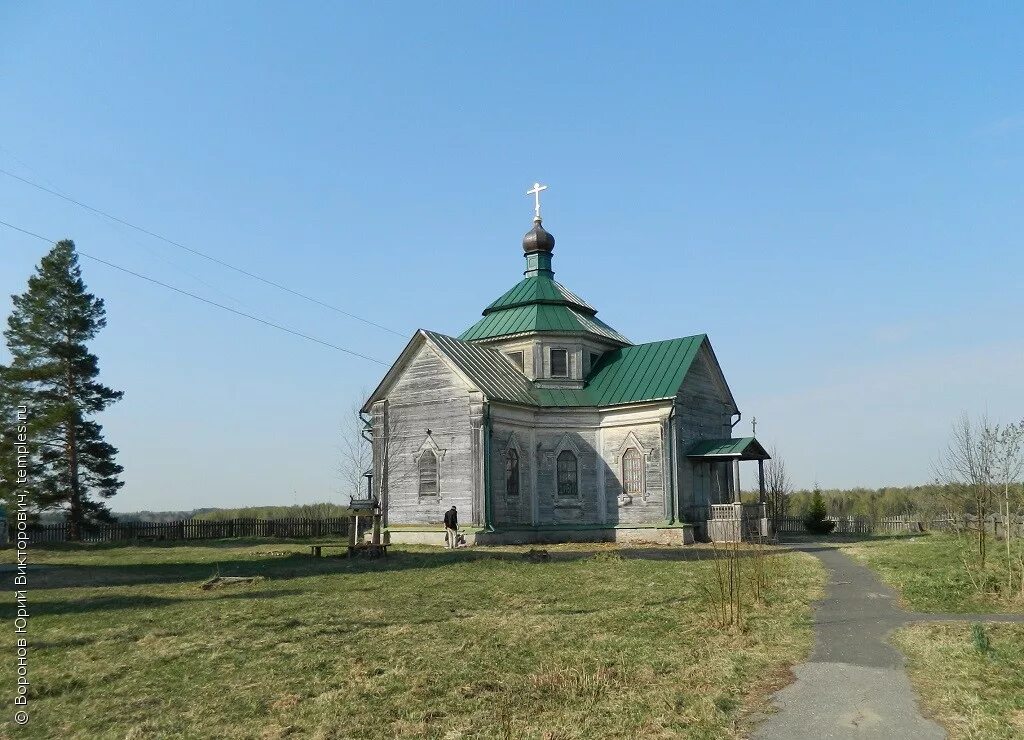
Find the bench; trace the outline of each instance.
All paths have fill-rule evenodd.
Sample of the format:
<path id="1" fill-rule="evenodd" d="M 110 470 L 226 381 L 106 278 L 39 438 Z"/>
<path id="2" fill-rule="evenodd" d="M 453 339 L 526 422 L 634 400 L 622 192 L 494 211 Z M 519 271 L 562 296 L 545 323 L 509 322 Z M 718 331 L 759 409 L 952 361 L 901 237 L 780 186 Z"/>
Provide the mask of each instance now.
<path id="1" fill-rule="evenodd" d="M 328 543 L 326 544 L 315 544 L 309 545 L 312 557 L 322 557 L 322 550 L 326 548 L 346 548 L 350 557 L 364 554 L 370 557 L 387 556 L 388 544 L 359 544 L 352 546 L 346 543 Z"/>
<path id="2" fill-rule="evenodd" d="M 348 548 L 348 543 L 329 543 L 327 544 L 317 544 L 309 545 L 312 557 L 322 557 L 322 550 L 326 548 Z"/>

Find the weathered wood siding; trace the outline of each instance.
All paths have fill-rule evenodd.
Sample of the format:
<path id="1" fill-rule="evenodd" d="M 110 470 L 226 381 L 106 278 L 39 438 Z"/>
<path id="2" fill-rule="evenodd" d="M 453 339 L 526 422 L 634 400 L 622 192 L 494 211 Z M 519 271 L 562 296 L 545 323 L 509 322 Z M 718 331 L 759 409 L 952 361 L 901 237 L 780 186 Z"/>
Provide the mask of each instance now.
<path id="1" fill-rule="evenodd" d="M 537 448 L 536 455 L 539 522 L 543 524 L 595 524 L 600 522 L 600 510 L 603 503 L 598 496 L 597 485 L 599 462 L 596 450 L 596 428 L 566 427 L 543 427 L 536 432 Z M 577 496 L 571 498 L 559 497 L 556 491 L 556 457 L 564 450 L 570 450 L 577 457 Z"/>
<path id="2" fill-rule="evenodd" d="M 662 425 L 656 421 L 649 423 L 637 423 L 620 426 L 608 426 L 610 419 L 601 431 L 602 442 L 601 447 L 603 462 L 605 466 L 604 497 L 607 507 L 606 520 L 615 524 L 634 525 L 663 523 L 666 519 L 665 484 L 663 464 L 664 460 Z M 638 446 L 643 458 L 643 495 L 620 500 L 620 496 L 623 492 L 623 472 L 622 457 L 627 449 Z"/>
<path id="3" fill-rule="evenodd" d="M 492 408 L 491 471 L 492 511 L 496 527 L 543 525 L 578 525 L 658 524 L 666 519 L 664 455 L 661 419 L 668 413 L 666 408 L 601 415 L 593 411 L 570 413 L 553 411 L 503 412 L 499 405 Z M 622 492 L 622 454 L 635 445 L 644 456 L 644 494 L 620 503 L 619 497 Z M 578 465 L 578 497 L 568 498 L 557 496 L 557 456 L 566 449 L 576 454 Z M 506 458 L 511 445 L 519 454 L 519 496 L 509 496 L 506 481 Z"/>
<path id="4" fill-rule="evenodd" d="M 453 372 L 429 345 L 424 345 L 412 359 L 388 393 L 386 415 L 374 414 L 374 439 L 388 439 L 386 453 L 380 444 L 374 446 L 377 459 L 386 454 L 388 461 L 385 484 L 389 525 L 404 524 L 441 524 L 445 510 L 457 505 L 462 523 L 474 523 L 476 483 L 474 477 L 473 449 L 476 443 L 471 412 L 475 395 L 460 376 Z M 417 454 L 427 442 L 427 429 L 433 442 L 440 451 L 439 470 L 439 496 L 420 497 Z"/>
<path id="5" fill-rule="evenodd" d="M 732 437 L 730 398 L 707 351 L 703 349 L 685 378 L 676 400 L 676 429 L 679 451 L 677 464 L 679 500 L 678 511 L 686 519 L 710 504 L 728 502 L 732 483 L 732 472 L 729 464 L 693 464 L 685 456 L 686 451 L 696 440 Z"/>
<path id="6" fill-rule="evenodd" d="M 492 514 L 495 525 L 499 527 L 512 526 L 530 526 L 533 522 L 533 508 L 535 491 L 533 483 L 536 467 L 531 448 L 532 431 L 528 426 L 499 422 L 492 426 L 491 449 L 491 478 Z M 506 460 L 510 448 L 516 451 L 519 461 L 519 495 L 510 495 L 506 481 Z"/>

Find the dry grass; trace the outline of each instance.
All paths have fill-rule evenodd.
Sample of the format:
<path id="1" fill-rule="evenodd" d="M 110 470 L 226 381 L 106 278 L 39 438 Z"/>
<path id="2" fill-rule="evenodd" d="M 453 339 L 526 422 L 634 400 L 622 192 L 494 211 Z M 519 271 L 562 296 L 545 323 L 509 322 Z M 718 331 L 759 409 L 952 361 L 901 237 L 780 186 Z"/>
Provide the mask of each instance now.
<path id="1" fill-rule="evenodd" d="M 907 537 L 885 537 L 842 545 L 843 550 L 878 573 L 885 582 L 900 592 L 904 603 L 909 609 L 923 612 L 980 613 L 989 612 L 1024 613 L 1024 599 L 1017 588 L 1011 597 L 1007 595 L 1007 568 L 1003 543 L 991 543 L 987 568 L 983 571 L 977 568 L 972 539 L 946 534 L 934 533 Z M 1015 559 L 1024 557 L 1024 541 L 1017 539 L 1011 542 Z"/>
<path id="2" fill-rule="evenodd" d="M 551 562 L 529 563 L 518 548 L 449 552 L 420 549 L 397 550 L 384 561 L 310 560 L 304 544 L 254 542 L 196 546 L 72 547 L 33 552 L 33 561 L 49 565 L 31 575 L 31 722 L 18 737 L 363 738 L 718 738 L 739 737 L 745 712 L 763 705 L 765 696 L 811 648 L 810 602 L 820 594 L 823 573 L 816 560 L 802 553 L 772 554 L 772 583 L 757 600 L 747 597 L 742 629 L 718 630 L 701 595 L 714 565 L 690 559 L 694 552 L 668 548 L 629 550 L 596 545 L 551 547 Z M 215 572 L 225 576 L 264 576 L 258 583 L 202 592 L 198 585 Z M 11 661 L 4 662 L 2 680 L 12 682 Z"/>
<path id="3" fill-rule="evenodd" d="M 894 636 L 895 642 L 908 657 L 910 678 L 921 695 L 925 709 L 945 726 L 953 740 L 1010 740 L 1024 737 L 1024 624 L 985 625 L 983 629 L 989 643 L 988 649 L 979 649 L 972 634 L 972 625 L 957 623 L 914 624 L 900 630 Z"/>

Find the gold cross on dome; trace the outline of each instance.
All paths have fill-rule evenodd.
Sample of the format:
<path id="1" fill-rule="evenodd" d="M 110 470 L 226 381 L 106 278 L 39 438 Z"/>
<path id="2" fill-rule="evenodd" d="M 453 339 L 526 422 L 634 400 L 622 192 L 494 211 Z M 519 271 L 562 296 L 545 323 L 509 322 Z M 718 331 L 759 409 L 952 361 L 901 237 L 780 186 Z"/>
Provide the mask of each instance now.
<path id="1" fill-rule="evenodd" d="M 541 220 L 541 214 L 540 193 L 548 188 L 547 184 L 542 186 L 539 182 L 535 182 L 532 189 L 528 190 L 526 194 L 529 195 L 534 195 L 535 199 L 535 220 Z"/>

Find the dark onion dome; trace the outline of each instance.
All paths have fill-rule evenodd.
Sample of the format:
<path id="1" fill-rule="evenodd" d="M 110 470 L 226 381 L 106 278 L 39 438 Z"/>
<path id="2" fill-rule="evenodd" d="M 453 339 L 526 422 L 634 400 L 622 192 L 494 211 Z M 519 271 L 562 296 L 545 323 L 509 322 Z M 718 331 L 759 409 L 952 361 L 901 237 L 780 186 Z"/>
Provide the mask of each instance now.
<path id="1" fill-rule="evenodd" d="M 555 238 L 542 227 L 541 219 L 535 217 L 533 228 L 523 237 L 523 249 L 526 254 L 541 252 L 552 253 L 555 243 Z"/>

